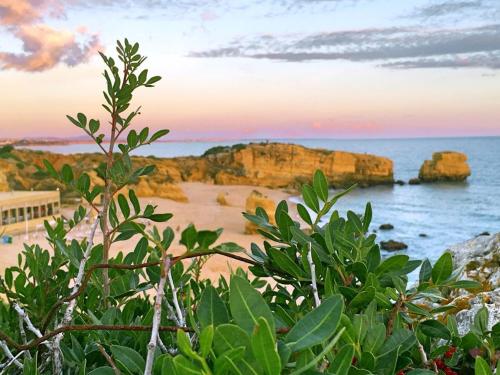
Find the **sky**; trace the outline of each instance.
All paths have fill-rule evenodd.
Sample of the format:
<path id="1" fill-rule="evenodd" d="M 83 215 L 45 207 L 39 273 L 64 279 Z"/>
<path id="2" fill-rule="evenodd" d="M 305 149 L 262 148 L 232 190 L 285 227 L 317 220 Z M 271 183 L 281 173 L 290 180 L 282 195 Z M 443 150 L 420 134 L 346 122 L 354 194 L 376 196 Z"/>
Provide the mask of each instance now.
<path id="1" fill-rule="evenodd" d="M 105 123 L 106 116 L 101 107 L 104 84 L 102 61 L 96 52 L 100 51 L 113 56 L 116 39 L 126 38 L 140 44 L 150 74 L 163 76 L 155 88 L 144 89 L 134 97 L 134 103 L 143 107 L 135 126 L 171 129 L 170 139 L 340 138 L 379 138 L 500 135 L 500 0 L 0 0 L 0 138 L 39 137 L 79 137 L 82 131 L 67 122 L 65 115 L 82 112 Z"/>

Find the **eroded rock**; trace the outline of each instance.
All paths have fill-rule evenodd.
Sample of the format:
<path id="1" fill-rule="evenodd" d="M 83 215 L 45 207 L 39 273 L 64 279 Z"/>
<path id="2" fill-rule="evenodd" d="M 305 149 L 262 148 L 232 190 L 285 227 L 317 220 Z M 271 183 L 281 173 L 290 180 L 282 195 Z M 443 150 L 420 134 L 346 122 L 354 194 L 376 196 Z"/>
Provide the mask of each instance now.
<path id="1" fill-rule="evenodd" d="M 398 251 L 407 249 L 408 247 L 405 243 L 398 241 L 392 240 L 388 240 L 390 241 L 382 241 L 381 240 L 380 245 L 383 250 L 390 251 Z"/>
<path id="2" fill-rule="evenodd" d="M 434 153 L 431 160 L 425 160 L 420 169 L 419 176 L 419 180 L 423 182 L 448 181 L 463 181 L 472 173 L 467 162 L 467 156 L 462 153 L 450 151 L 443 151 Z"/>

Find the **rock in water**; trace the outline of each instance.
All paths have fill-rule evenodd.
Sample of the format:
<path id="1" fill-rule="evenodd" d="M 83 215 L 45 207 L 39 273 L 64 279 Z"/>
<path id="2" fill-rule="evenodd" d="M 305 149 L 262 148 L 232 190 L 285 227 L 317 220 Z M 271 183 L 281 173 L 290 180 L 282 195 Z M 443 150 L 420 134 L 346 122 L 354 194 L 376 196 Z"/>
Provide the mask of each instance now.
<path id="1" fill-rule="evenodd" d="M 413 178 L 411 179 L 410 179 L 408 183 L 410 184 L 408 185 L 419 185 L 421 184 L 421 180 L 418 178 Z"/>
<path id="2" fill-rule="evenodd" d="M 393 240 L 388 240 L 390 241 L 382 241 L 381 240 L 380 245 L 383 250 L 390 251 L 395 251 L 404 250 L 408 248 L 408 247 L 405 243 Z"/>
<path id="3" fill-rule="evenodd" d="M 471 173 L 470 167 L 467 163 L 467 156 L 463 153 L 448 151 L 438 152 L 434 153 L 431 160 L 425 160 L 420 169 L 419 176 L 419 180 L 423 182 L 448 181 L 464 181 Z"/>
<path id="4" fill-rule="evenodd" d="M 390 230 L 394 229 L 394 226 L 392 224 L 388 223 L 384 224 L 383 224 L 379 226 L 379 229 L 382 230 Z"/>
<path id="5" fill-rule="evenodd" d="M 492 326 L 500 321 L 500 233 L 488 236 L 480 236 L 466 242 L 452 246 L 448 251 L 451 253 L 454 260 L 454 265 L 456 269 L 463 269 L 463 278 L 481 282 L 482 286 L 482 291 L 474 291 L 470 293 L 462 291 L 460 295 L 456 297 L 452 304 L 458 306 L 466 302 L 466 307 L 456 313 L 456 317 L 458 325 L 459 333 L 463 335 L 468 332 L 474 321 L 474 317 L 481 307 L 485 306 L 488 311 L 488 329 L 491 330 Z"/>
<path id="6" fill-rule="evenodd" d="M 265 210 L 269 218 L 269 221 L 273 224 L 275 224 L 275 220 L 274 215 L 276 207 L 274 201 L 256 190 L 254 190 L 246 199 L 245 211 L 250 214 L 255 214 L 257 207 L 260 207 Z M 257 226 L 253 223 L 249 221 L 245 221 L 245 234 L 253 234 L 257 233 Z"/>

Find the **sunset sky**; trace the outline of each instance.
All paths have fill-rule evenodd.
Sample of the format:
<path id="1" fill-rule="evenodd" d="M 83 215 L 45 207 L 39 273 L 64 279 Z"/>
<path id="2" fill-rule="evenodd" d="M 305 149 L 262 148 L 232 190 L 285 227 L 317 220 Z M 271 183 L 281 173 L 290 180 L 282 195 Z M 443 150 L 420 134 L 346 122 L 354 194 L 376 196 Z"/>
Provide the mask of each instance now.
<path id="1" fill-rule="evenodd" d="M 105 118 L 100 108 L 103 87 L 102 62 L 96 54 L 98 50 L 113 54 L 115 39 L 126 37 L 141 44 L 143 54 L 149 56 L 146 64 L 152 74 L 164 77 L 155 88 L 143 90 L 134 100 L 144 107 L 138 125 L 172 129 L 171 139 L 227 138 L 358 138 L 500 135 L 500 0 L 143 0 L 0 0 L 0 137 L 72 137 L 81 135 L 77 128 L 67 123 L 65 115 L 84 111 L 88 116 Z"/>

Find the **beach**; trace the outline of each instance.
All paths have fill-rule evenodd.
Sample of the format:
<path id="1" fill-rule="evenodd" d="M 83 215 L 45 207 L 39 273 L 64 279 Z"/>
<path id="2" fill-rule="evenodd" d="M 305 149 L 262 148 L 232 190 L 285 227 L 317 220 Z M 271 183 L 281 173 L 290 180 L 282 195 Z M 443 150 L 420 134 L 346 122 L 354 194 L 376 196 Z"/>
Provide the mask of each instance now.
<path id="1" fill-rule="evenodd" d="M 149 203 L 156 205 L 158 213 L 172 213 L 174 218 L 164 223 L 155 223 L 160 231 L 169 226 L 174 229 L 176 236 L 170 249 L 173 255 L 177 255 L 183 252 L 184 248 L 179 242 L 182 230 L 191 223 L 195 225 L 198 230 L 204 229 L 213 230 L 220 228 L 224 229 L 217 243 L 228 242 L 234 242 L 249 251 L 252 242 L 262 243 L 263 237 L 257 234 L 244 234 L 245 219 L 242 214 L 245 209 L 245 200 L 252 191 L 256 190 L 269 197 L 277 203 L 281 200 L 290 198 L 290 194 L 282 190 L 248 186 L 226 186 L 201 183 L 181 183 L 180 186 L 188 198 L 188 202 L 184 203 L 158 198 L 139 198 L 143 207 Z M 39 244 L 43 249 L 50 249 L 42 232 L 31 233 L 27 242 L 24 234 L 15 236 L 12 244 L 0 244 L 0 274 L 4 274 L 5 268 L 17 265 L 18 254 L 23 251 L 23 242 Z M 204 267 L 202 275 L 213 280 L 217 279 L 220 274 L 228 275 L 231 269 L 246 266 L 240 262 L 220 256 L 212 256 Z M 126 253 L 132 250 L 140 237 L 136 236 L 129 240 L 113 244 L 111 251 L 111 256 L 115 256 L 119 251 Z M 81 238 L 89 231 L 90 225 L 84 224 L 73 233 L 69 238 Z M 222 206 L 216 200 L 219 193 L 225 193 L 228 206 Z M 65 208 L 63 214 L 69 215 L 73 213 L 70 208 Z M 98 231 L 94 242 L 99 243 L 101 237 Z"/>

